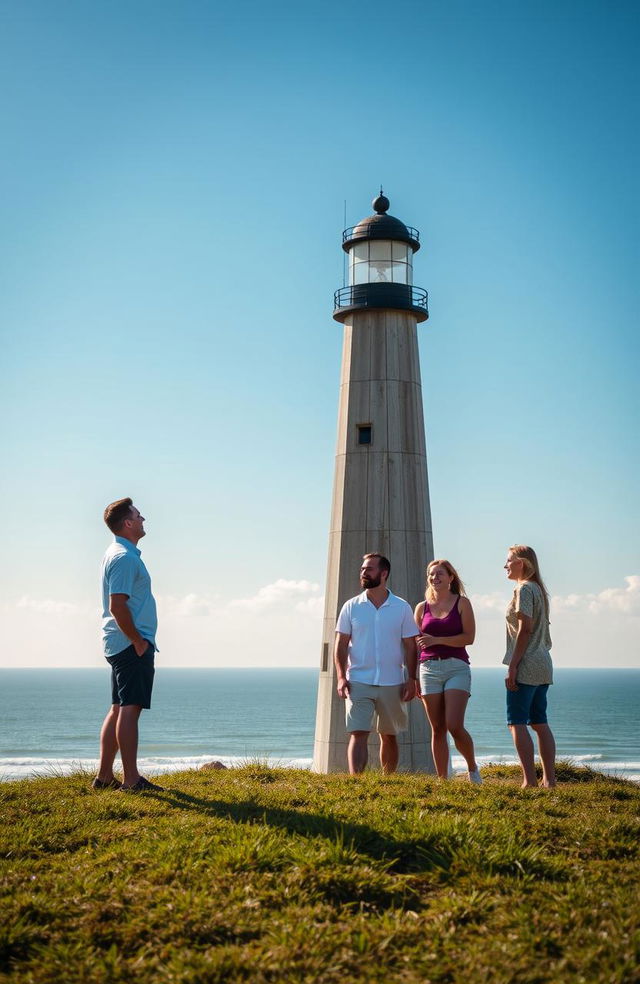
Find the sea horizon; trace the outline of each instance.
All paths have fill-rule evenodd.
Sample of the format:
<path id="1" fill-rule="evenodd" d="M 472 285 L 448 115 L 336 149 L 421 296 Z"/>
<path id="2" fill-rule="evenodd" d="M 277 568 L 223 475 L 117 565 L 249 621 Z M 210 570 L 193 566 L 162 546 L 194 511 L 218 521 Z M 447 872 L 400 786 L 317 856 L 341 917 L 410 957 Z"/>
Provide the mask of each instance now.
<path id="1" fill-rule="evenodd" d="M 265 667 L 263 663 L 252 663 L 244 661 L 241 667 L 232 664 L 211 666 L 204 666 L 196 664 L 166 663 L 157 661 L 155 670 L 200 670 L 208 672 L 215 672 L 219 670 L 230 670 L 240 673 L 255 670 L 260 670 L 266 672 L 277 670 L 314 673 L 318 675 L 319 671 L 316 666 L 292 666 L 288 664 L 278 664 Z M 60 670 L 71 670 L 95 672 L 103 672 L 104 667 L 96 664 L 89 665 L 61 664 L 54 666 L 42 663 L 23 664 L 19 667 L 0 666 L 0 674 L 7 672 L 20 672 L 28 670 L 45 670 L 53 672 Z M 559 669 L 562 673 L 577 671 L 591 671 L 605 673 L 611 670 L 627 670 L 631 672 L 640 672 L 640 667 L 631 666 L 620 664 L 611 664 L 606 667 L 586 665 L 554 666 L 554 672 Z M 473 662 L 471 670 L 492 670 L 498 672 L 504 672 L 505 668 L 502 664 Z"/>

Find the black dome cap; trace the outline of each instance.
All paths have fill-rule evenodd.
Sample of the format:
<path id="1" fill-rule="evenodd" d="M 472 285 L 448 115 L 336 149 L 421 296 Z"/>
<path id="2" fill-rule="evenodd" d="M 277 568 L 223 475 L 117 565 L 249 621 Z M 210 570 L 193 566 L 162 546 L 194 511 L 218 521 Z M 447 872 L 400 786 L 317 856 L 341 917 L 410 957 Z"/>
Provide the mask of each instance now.
<path id="1" fill-rule="evenodd" d="M 348 252 L 352 245 L 359 241 L 384 239 L 404 242 L 410 245 L 415 253 L 420 247 L 418 230 L 407 226 L 399 219 L 387 213 L 390 204 L 389 200 L 382 192 L 381 187 L 380 195 L 373 200 L 372 205 L 375 214 L 360 221 L 357 225 L 346 230 L 343 235 L 343 249 Z"/>

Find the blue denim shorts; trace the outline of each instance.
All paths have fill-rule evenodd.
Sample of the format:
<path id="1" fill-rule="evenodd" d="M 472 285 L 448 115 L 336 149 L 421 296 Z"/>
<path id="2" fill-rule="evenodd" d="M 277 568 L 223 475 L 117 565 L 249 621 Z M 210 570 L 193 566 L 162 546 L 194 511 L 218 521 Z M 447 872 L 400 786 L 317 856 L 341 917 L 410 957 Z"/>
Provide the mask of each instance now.
<path id="1" fill-rule="evenodd" d="M 111 680 L 112 690 L 112 704 L 117 704 L 121 706 L 134 705 L 147 709 L 151 707 L 151 695 L 155 670 L 154 665 L 155 650 L 151 642 L 142 656 L 138 656 L 133 645 L 115 655 L 106 657 L 112 668 Z"/>
<path id="2" fill-rule="evenodd" d="M 519 683 L 516 691 L 506 690 L 507 725 L 547 724 L 547 693 L 549 685 L 527 685 Z"/>

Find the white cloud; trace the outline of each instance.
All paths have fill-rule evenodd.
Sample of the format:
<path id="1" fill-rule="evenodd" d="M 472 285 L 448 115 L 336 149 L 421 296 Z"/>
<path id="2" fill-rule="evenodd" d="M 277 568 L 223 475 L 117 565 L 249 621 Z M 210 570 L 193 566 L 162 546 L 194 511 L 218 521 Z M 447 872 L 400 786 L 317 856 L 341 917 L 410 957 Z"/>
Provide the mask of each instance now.
<path id="1" fill-rule="evenodd" d="M 565 614 L 577 613 L 599 615 L 607 612 L 629 616 L 640 616 L 640 575 L 631 575 L 624 578 L 625 586 L 607 588 L 597 593 L 573 593 L 566 595 L 556 595 L 551 597 L 551 611 L 553 617 L 558 618 Z M 503 616 L 510 598 L 495 591 L 491 594 L 475 594 L 470 597 L 476 614 L 499 614 Z"/>
<path id="2" fill-rule="evenodd" d="M 259 589 L 253 597 L 227 600 L 217 595 L 201 595 L 194 592 L 178 597 L 166 596 L 158 599 L 160 664 L 172 666 L 317 666 L 320 658 L 323 599 L 318 584 L 310 581 L 280 579 Z M 638 618 L 640 614 L 640 575 L 630 575 L 617 586 L 594 593 L 576 593 L 552 598 L 553 661 L 559 666 L 593 666 L 638 665 Z M 0 602 L 0 666 L 100 666 L 103 662 L 100 640 L 100 618 L 95 605 L 24 596 L 17 600 Z M 477 639 L 471 651 L 472 665 L 499 665 L 504 651 L 504 614 L 509 598 L 498 592 L 472 596 L 478 624 Z"/>
<path id="3" fill-rule="evenodd" d="M 295 611 L 310 616 L 322 616 L 324 598 L 319 593 L 319 584 L 305 580 L 279 580 L 264 586 L 252 597 L 226 600 L 221 599 L 218 595 L 207 597 L 193 592 L 182 597 L 168 596 L 158 597 L 158 606 L 161 616 L 180 617 L 214 616 L 218 618 L 228 617 L 243 612 L 259 615 L 282 614 Z"/>
<path id="4" fill-rule="evenodd" d="M 638 628 L 637 619 L 640 614 L 640 576 L 632 575 L 624 578 L 622 584 L 594 593 L 573 593 L 551 597 L 551 634 L 553 642 L 552 652 L 554 663 L 559 666 L 637 666 L 639 661 Z M 477 630 L 476 641 L 471 650 L 472 666 L 497 665 L 501 660 L 504 649 L 504 615 L 509 598 L 496 592 L 488 595 L 472 595 L 471 600 L 476 614 Z"/>
<path id="5" fill-rule="evenodd" d="M 220 603 L 217 597 L 207 597 L 194 593 L 190 593 L 180 598 L 173 596 L 162 596 L 157 599 L 159 613 L 164 616 L 194 617 L 214 615 L 220 607 Z"/>
<path id="6" fill-rule="evenodd" d="M 226 600 L 217 595 L 208 596 L 192 592 L 182 596 L 158 596 L 157 601 L 161 619 L 167 617 L 189 618 L 206 616 L 221 618 L 234 616 L 240 612 L 255 613 L 261 616 L 296 612 L 307 616 L 318 617 L 322 616 L 324 600 L 317 583 L 306 580 L 279 580 L 264 586 L 252 597 Z M 25 595 L 15 601 L 0 603 L 0 612 L 5 614 L 18 613 L 25 615 L 36 613 L 43 616 L 67 616 L 90 615 L 99 619 L 100 613 L 96 607 L 48 598 L 35 598 Z"/>
<path id="7" fill-rule="evenodd" d="M 498 614 L 503 617 L 505 613 L 509 599 L 505 596 L 498 592 L 488 594 L 474 594 L 469 597 L 476 614 L 480 613 L 491 614 Z"/>
<path id="8" fill-rule="evenodd" d="M 76 604 L 64 601 L 58 601 L 51 599 L 35 599 L 25 595 L 20 598 L 14 605 L 19 610 L 35 612 L 48 615 L 76 615 L 85 610 Z"/>
<path id="9" fill-rule="evenodd" d="M 322 618 L 324 613 L 324 595 L 318 595 L 299 602 L 295 606 L 296 611 L 315 618 Z"/>
<path id="10" fill-rule="evenodd" d="M 640 616 L 640 575 L 631 575 L 624 578 L 627 587 L 618 587 L 608 588 L 598 593 L 589 594 L 572 594 L 565 596 L 554 596 L 551 601 L 552 611 L 556 616 L 562 613 L 589 613 L 595 615 L 603 614 L 609 612 L 620 615 L 631 616 Z"/>
<path id="11" fill-rule="evenodd" d="M 279 579 L 274 582 L 259 589 L 256 595 L 251 598 L 231 600 L 228 604 L 228 609 L 246 609 L 254 611 L 280 610 L 284 607 L 294 607 L 299 611 L 306 611 L 305 606 L 310 602 L 314 605 L 318 600 L 319 585 L 305 580 L 298 581 Z"/>
<path id="12" fill-rule="evenodd" d="M 191 594 L 182 598 L 163 599 L 159 607 L 159 635 L 160 657 L 170 665 L 226 666 L 318 666 L 321 646 L 321 618 L 323 611 L 323 600 L 318 584 L 305 580 L 280 579 L 260 588 L 253 597 L 224 600 Z M 207 618 L 190 617 L 201 614 L 215 616 Z"/>

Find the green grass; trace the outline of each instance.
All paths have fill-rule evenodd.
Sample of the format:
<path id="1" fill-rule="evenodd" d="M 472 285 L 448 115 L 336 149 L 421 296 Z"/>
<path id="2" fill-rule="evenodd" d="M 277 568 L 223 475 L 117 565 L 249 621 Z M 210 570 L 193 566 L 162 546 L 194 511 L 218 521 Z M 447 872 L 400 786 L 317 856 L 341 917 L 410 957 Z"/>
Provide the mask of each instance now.
<path id="1" fill-rule="evenodd" d="M 637 904 L 640 788 L 565 764 L 557 790 L 519 790 L 519 772 L 509 767 L 486 768 L 483 787 L 416 776 L 321 776 L 256 763 L 222 772 L 186 772 L 162 778 L 166 792 L 136 796 L 92 791 L 85 775 L 0 784 L 0 980 L 29 984 L 110 984 L 114 982 L 323 982 L 438 982 L 444 984 L 574 982 L 613 984 L 639 981 Z"/>

